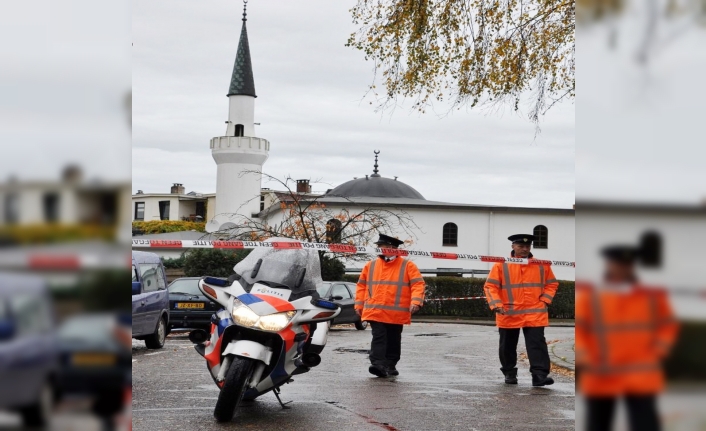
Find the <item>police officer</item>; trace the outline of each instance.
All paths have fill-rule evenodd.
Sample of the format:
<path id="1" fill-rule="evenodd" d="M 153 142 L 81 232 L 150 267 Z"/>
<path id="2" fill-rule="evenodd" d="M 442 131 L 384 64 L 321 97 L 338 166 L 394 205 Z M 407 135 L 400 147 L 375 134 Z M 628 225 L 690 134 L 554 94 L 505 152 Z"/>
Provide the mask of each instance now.
<path id="1" fill-rule="evenodd" d="M 657 396 L 665 388 L 665 379 L 662 362 L 669 353 L 676 339 L 679 328 L 673 314 L 666 290 L 641 284 L 636 275 L 636 264 L 645 257 L 642 250 L 634 246 L 617 244 L 603 248 L 602 254 L 605 259 L 604 281 L 599 284 L 577 283 L 576 294 L 576 352 L 578 377 L 578 387 L 584 396 L 587 406 L 586 431 L 608 431 L 612 429 L 617 403 L 622 397 L 625 401 L 630 430 L 659 431 L 661 426 L 657 409 Z"/>
<path id="2" fill-rule="evenodd" d="M 504 262 L 494 264 L 484 286 L 487 301 L 490 307 L 496 314 L 496 322 L 500 336 L 499 351 L 500 361 L 506 384 L 517 384 L 517 346 L 521 328 L 524 335 L 533 386 L 544 386 L 554 384 L 553 378 L 548 377 L 550 370 L 550 361 L 543 329 L 548 325 L 548 307 L 552 302 L 559 284 L 549 265 L 537 265 L 517 264 Z M 512 244 L 511 257 L 532 258 L 531 246 L 535 236 L 527 234 L 519 234 L 508 237 Z"/>
<path id="3" fill-rule="evenodd" d="M 404 242 L 381 233 L 376 244 L 382 249 L 382 253 L 364 266 L 357 284 L 355 308 L 361 319 L 370 323 L 373 335 L 369 357 L 371 364 L 368 372 L 379 377 L 395 376 L 399 374 L 396 368 L 401 352 L 401 336 L 403 325 L 411 323 L 411 315 L 417 312 L 423 304 L 425 283 L 418 268 L 413 262 L 398 256 L 395 250 Z"/>

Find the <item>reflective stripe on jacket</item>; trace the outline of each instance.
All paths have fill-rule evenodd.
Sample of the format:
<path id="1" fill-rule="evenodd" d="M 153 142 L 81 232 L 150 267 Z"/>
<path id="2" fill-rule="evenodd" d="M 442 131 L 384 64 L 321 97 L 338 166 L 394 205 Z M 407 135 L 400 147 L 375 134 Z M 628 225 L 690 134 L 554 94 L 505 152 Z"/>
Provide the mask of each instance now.
<path id="1" fill-rule="evenodd" d="M 558 283 L 549 265 L 526 265 L 506 263 L 496 263 L 492 268 L 484 286 L 484 290 L 489 307 L 493 309 L 503 306 L 505 314 L 496 314 L 496 323 L 499 328 L 506 328 L 537 327 L 548 326 L 548 313 L 547 306 L 552 303 L 555 294 L 558 288 Z"/>
<path id="2" fill-rule="evenodd" d="M 670 351 L 680 328 L 674 317 L 665 291 L 637 285 L 626 291 L 603 289 L 599 290 L 589 285 L 578 283 L 576 289 L 576 322 L 575 337 L 576 364 L 579 369 L 579 388 L 585 395 L 594 396 L 646 395 L 662 392 L 665 383 L 661 362 Z"/>
<path id="3" fill-rule="evenodd" d="M 356 292 L 355 308 L 362 311 L 362 320 L 399 324 L 411 324 L 410 305 L 422 306 L 424 298 L 425 283 L 419 270 L 413 262 L 399 257 L 388 262 L 378 257 L 365 265 L 358 280 Z"/>

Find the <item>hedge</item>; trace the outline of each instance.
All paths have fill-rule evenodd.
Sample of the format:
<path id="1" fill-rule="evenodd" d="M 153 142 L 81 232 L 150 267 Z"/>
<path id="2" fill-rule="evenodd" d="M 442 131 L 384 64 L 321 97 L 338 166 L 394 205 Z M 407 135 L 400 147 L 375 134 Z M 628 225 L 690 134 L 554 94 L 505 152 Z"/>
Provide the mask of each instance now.
<path id="1" fill-rule="evenodd" d="M 418 315 L 435 316 L 448 316 L 474 318 L 491 318 L 495 315 L 490 310 L 485 300 L 477 299 L 454 301 L 430 301 L 434 298 L 469 297 L 484 296 L 483 287 L 486 278 L 442 277 L 424 277 L 427 286 L 425 295 L 427 300 Z M 574 319 L 574 307 L 575 301 L 573 281 L 559 281 L 560 285 L 552 304 L 549 308 L 549 317 L 555 319 Z M 344 277 L 345 281 L 357 282 L 359 274 L 353 275 L 349 274 Z"/>
<path id="2" fill-rule="evenodd" d="M 155 220 L 153 221 L 132 221 L 132 229 L 140 232 L 143 234 L 154 234 L 185 231 L 190 231 L 205 232 L 205 222 L 178 221 L 176 220 L 169 221 Z"/>
<path id="3" fill-rule="evenodd" d="M 688 382 L 701 381 L 706 381 L 706 343 L 702 340 L 706 340 L 706 322 L 690 321 L 692 322 L 682 322 L 680 325 L 679 337 L 665 364 L 665 370 L 667 375 L 670 380 L 676 380 Z"/>

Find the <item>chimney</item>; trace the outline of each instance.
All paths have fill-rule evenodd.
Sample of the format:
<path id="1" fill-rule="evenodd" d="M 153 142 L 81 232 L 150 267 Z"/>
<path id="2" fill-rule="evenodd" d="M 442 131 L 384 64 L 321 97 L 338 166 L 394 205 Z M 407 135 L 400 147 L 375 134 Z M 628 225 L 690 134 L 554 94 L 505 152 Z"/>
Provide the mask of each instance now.
<path id="1" fill-rule="evenodd" d="M 62 172 L 62 181 L 73 183 L 80 182 L 82 178 L 82 172 L 81 168 L 77 165 L 73 164 L 66 166 Z"/>
<path id="2" fill-rule="evenodd" d="M 144 193 L 143 190 L 137 190 L 137 193 L 135 194 L 143 194 Z"/>
<path id="3" fill-rule="evenodd" d="M 182 183 L 173 183 L 173 185 L 171 188 L 171 194 L 183 194 L 185 193 L 185 189 Z"/>
<path id="4" fill-rule="evenodd" d="M 308 179 L 304 179 L 300 180 L 297 180 L 297 193 L 311 193 L 311 186 Z"/>

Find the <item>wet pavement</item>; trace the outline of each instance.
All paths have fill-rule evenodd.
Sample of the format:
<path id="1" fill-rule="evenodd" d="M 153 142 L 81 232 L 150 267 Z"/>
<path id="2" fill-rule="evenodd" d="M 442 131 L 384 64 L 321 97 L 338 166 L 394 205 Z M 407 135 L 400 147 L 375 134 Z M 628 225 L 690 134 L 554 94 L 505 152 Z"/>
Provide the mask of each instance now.
<path id="1" fill-rule="evenodd" d="M 292 401 L 289 409 L 283 410 L 270 392 L 253 402 L 243 404 L 232 423 L 216 424 L 212 412 L 219 391 L 207 372 L 205 362 L 195 351 L 185 335 L 172 335 L 163 350 L 147 350 L 142 342 L 135 341 L 133 347 L 133 430 L 187 430 L 234 429 L 263 430 L 444 430 L 574 430 L 574 381 L 570 376 L 554 375 L 557 384 L 546 388 L 533 388 L 526 360 L 518 362 L 520 385 L 504 385 L 497 357 L 498 334 L 494 327 L 454 324 L 414 323 L 403 330 L 402 359 L 398 365 L 400 377 L 381 379 L 368 374 L 367 351 L 371 336 L 370 330 L 360 331 L 350 328 L 333 328 L 322 356 L 322 364 L 308 373 L 294 377 L 294 382 L 281 388 L 283 401 Z M 547 340 L 573 338 L 573 328 L 549 328 L 545 331 Z M 524 340 L 520 340 L 518 351 L 523 351 Z"/>

